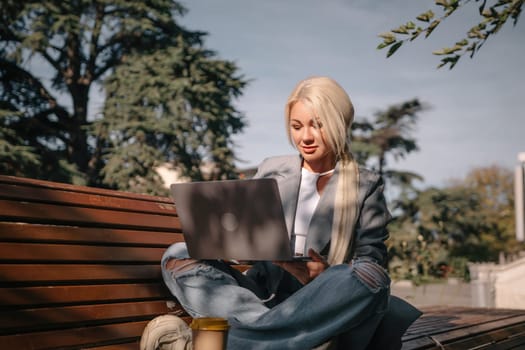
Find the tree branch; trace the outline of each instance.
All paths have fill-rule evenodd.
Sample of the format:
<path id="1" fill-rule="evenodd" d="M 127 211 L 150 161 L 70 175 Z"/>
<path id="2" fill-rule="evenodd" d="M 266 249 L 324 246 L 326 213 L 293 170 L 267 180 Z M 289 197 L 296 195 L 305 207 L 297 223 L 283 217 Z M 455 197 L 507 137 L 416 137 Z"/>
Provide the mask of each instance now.
<path id="1" fill-rule="evenodd" d="M 434 51 L 433 54 L 438 55 L 445 56 L 441 61 L 438 68 L 448 65 L 451 70 L 463 55 L 469 52 L 471 58 L 475 55 L 491 35 L 496 34 L 507 21 L 511 17 L 514 21 L 515 26 L 517 22 L 523 5 L 525 0 L 497 0 L 497 2 L 487 8 L 487 0 L 483 0 L 479 8 L 479 14 L 482 18 L 478 24 L 474 26 L 466 33 L 466 37 L 456 42 L 453 46 Z M 384 49 L 388 47 L 387 58 L 394 54 L 404 43 L 414 40 L 419 37 L 421 33 L 425 33 L 425 38 L 431 35 L 438 25 L 452 14 L 472 0 L 457 0 L 453 1 L 443 0 L 436 0 L 436 5 L 443 8 L 444 14 L 440 17 L 436 19 L 433 10 L 429 10 L 417 16 L 416 19 L 418 24 L 427 23 L 422 27 L 411 21 L 387 32 L 378 35 L 384 40 L 378 45 L 377 49 Z M 479 3 L 482 0 L 474 0 Z"/>

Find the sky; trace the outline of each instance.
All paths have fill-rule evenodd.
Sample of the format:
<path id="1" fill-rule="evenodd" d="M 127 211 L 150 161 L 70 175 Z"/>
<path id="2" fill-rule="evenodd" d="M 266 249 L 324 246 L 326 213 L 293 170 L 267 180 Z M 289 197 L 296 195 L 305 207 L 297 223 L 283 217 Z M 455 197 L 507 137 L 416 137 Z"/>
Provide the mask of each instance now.
<path id="1" fill-rule="evenodd" d="M 416 172 L 424 177 L 421 187 L 446 185 L 450 179 L 465 177 L 472 168 L 496 165 L 512 169 L 518 164 L 518 152 L 525 152 L 525 113 L 522 105 L 525 97 L 525 25 L 523 17 L 515 27 L 510 22 L 495 36 L 489 39 L 473 59 L 463 57 L 454 69 L 437 68 L 440 58 L 430 52 L 455 44 L 477 21 L 477 2 L 473 2 L 441 24 L 428 39 L 422 38 L 402 47 L 396 54 L 387 59 L 385 50 L 375 49 L 381 41 L 377 34 L 393 29 L 433 7 L 434 1 L 412 0 L 286 0 L 187 0 L 181 1 L 189 12 L 178 21 L 188 29 L 208 32 L 204 47 L 215 51 L 219 58 L 235 62 L 244 78 L 250 81 L 242 96 L 235 101 L 237 108 L 244 113 L 248 124 L 243 133 L 235 137 L 239 168 L 257 166 L 265 157 L 296 152 L 286 138 L 283 112 L 287 97 L 298 81 L 312 75 L 327 75 L 338 81 L 350 95 L 356 110 L 356 119 L 372 116 L 376 112 L 414 98 L 428 105 L 429 109 L 421 113 L 415 134 L 420 150 L 403 160 L 389 163 L 392 168 Z"/>

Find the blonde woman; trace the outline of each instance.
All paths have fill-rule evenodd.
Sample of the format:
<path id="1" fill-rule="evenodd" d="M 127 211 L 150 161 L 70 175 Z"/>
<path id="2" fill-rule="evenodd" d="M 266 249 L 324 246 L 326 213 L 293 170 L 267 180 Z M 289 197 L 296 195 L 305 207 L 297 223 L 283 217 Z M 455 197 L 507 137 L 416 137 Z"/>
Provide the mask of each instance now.
<path id="1" fill-rule="evenodd" d="M 296 253 L 309 256 L 312 260 L 305 262 L 258 262 L 244 276 L 220 261 L 198 261 L 190 259 L 183 243 L 174 244 L 166 252 L 162 260 L 163 277 L 167 286 L 192 317 L 214 316 L 227 318 L 231 326 L 228 338 L 228 349 L 308 349 L 317 348 L 344 349 L 399 348 L 401 335 L 419 313 L 409 305 L 389 296 L 390 279 L 385 269 L 387 250 L 384 242 L 388 237 L 387 225 L 391 218 L 383 194 L 383 182 L 377 174 L 358 167 L 350 151 L 349 133 L 354 114 L 354 108 L 348 95 L 336 81 L 327 77 L 313 77 L 301 81 L 292 92 L 285 107 L 286 133 L 299 154 L 268 158 L 261 164 L 255 177 L 271 177 L 277 180 L 290 236 Z M 189 336 L 178 341 L 190 342 Z"/>

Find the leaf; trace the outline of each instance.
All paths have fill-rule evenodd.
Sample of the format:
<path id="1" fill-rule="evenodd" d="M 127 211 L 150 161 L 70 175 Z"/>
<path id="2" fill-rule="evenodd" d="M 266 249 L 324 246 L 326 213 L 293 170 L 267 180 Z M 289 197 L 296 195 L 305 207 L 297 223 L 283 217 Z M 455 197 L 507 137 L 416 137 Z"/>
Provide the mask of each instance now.
<path id="1" fill-rule="evenodd" d="M 484 34 L 478 29 L 480 28 L 474 27 L 468 31 L 467 36 L 470 38 L 477 38 L 482 39 L 484 38 Z"/>
<path id="2" fill-rule="evenodd" d="M 462 49 L 462 46 L 456 45 L 454 47 L 450 48 L 445 48 L 431 52 L 435 55 L 448 55 Z"/>
<path id="3" fill-rule="evenodd" d="M 444 55 L 448 54 L 448 51 L 447 53 L 446 48 L 441 48 L 443 49 L 433 51 L 432 54 L 437 55 Z"/>
<path id="4" fill-rule="evenodd" d="M 378 35 L 380 37 L 384 39 L 384 42 L 390 44 L 396 41 L 396 37 L 394 33 L 390 32 L 385 32 L 387 33 L 382 33 Z"/>
<path id="5" fill-rule="evenodd" d="M 467 39 L 464 39 L 458 42 L 456 42 L 456 45 L 461 46 L 465 46 L 469 43 Z"/>
<path id="6" fill-rule="evenodd" d="M 406 26 L 407 25 L 401 25 L 401 26 L 397 28 L 392 30 L 392 32 L 400 34 L 408 34 L 408 30 Z"/>
<path id="7" fill-rule="evenodd" d="M 414 40 L 419 36 L 423 29 L 420 27 L 419 27 L 414 31 L 412 33 L 412 37 L 411 35 L 410 41 L 413 41 Z"/>
<path id="8" fill-rule="evenodd" d="M 483 12 L 486 5 L 486 0 L 483 0 L 483 2 L 480 6 L 479 9 L 479 13 L 481 16 Z"/>
<path id="9" fill-rule="evenodd" d="M 474 58 L 473 57 L 476 52 L 477 48 L 477 44 L 478 43 L 474 42 L 465 50 L 467 51 L 471 51 L 470 58 Z"/>
<path id="10" fill-rule="evenodd" d="M 378 45 L 376 49 L 380 50 L 391 45 L 396 41 L 391 41 L 393 42 L 382 42 L 382 43 Z"/>
<path id="11" fill-rule="evenodd" d="M 448 64 L 450 65 L 449 68 L 450 69 L 451 69 L 455 66 L 458 61 L 460 57 L 459 55 L 454 55 L 456 56 L 447 57 L 442 59 L 440 65 L 438 65 L 438 69 Z"/>
<path id="12" fill-rule="evenodd" d="M 433 31 L 440 23 L 441 21 L 440 19 L 436 19 L 428 26 L 426 30 L 426 34 L 425 37 L 428 37 Z"/>
<path id="13" fill-rule="evenodd" d="M 460 0 L 452 0 L 447 7 L 447 10 L 444 16 L 444 17 L 448 17 L 449 16 L 453 13 L 458 9 L 460 4 L 459 1 Z"/>
<path id="14" fill-rule="evenodd" d="M 416 19 L 417 19 L 424 22 L 428 22 L 435 17 L 434 12 L 431 10 L 429 10 L 425 12 L 416 17 Z"/>
<path id="15" fill-rule="evenodd" d="M 387 54 L 387 58 L 394 54 L 401 46 L 403 43 L 403 41 L 398 41 L 400 42 L 395 43 L 389 50 Z"/>
<path id="16" fill-rule="evenodd" d="M 483 17 L 487 18 L 491 18 L 495 17 L 494 15 L 494 11 L 491 7 L 490 9 L 485 9 L 480 13 Z"/>

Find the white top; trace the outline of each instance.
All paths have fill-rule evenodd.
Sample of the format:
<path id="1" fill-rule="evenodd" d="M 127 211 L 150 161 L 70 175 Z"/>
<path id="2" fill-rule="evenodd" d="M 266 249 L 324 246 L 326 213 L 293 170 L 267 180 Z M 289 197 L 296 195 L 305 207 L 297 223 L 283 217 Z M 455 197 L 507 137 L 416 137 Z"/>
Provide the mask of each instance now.
<path id="1" fill-rule="evenodd" d="M 301 175 L 301 179 L 294 225 L 294 232 L 292 236 L 292 243 L 294 247 L 294 253 L 297 255 L 301 255 L 305 254 L 306 237 L 311 220 L 315 209 L 319 201 L 320 196 L 317 190 L 317 182 L 320 176 L 326 174 L 313 173 L 302 167 Z"/>

